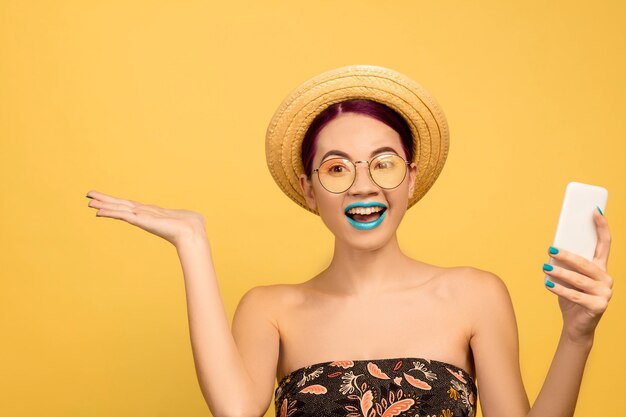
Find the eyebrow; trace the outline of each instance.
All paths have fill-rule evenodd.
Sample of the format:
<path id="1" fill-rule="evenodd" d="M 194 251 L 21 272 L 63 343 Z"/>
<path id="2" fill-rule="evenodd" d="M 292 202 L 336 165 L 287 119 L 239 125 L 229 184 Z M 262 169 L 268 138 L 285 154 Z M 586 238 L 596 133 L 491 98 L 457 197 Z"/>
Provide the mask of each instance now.
<path id="1" fill-rule="evenodd" d="M 322 161 L 324 161 L 328 156 L 333 155 L 339 156 L 344 158 L 346 159 L 350 159 L 350 157 L 347 153 L 337 150 L 330 150 L 323 156 Z M 381 147 L 376 149 L 370 154 L 370 158 L 380 153 L 385 152 L 389 152 L 393 153 L 397 155 L 398 154 L 395 149 L 394 149 L 390 147 Z"/>

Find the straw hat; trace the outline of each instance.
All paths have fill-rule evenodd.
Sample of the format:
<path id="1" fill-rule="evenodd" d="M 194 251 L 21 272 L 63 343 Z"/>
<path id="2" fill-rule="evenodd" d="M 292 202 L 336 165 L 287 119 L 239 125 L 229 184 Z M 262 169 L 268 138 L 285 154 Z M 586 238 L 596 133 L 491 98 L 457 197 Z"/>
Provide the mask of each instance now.
<path id="1" fill-rule="evenodd" d="M 314 213 L 319 214 L 307 205 L 299 185 L 299 176 L 305 172 L 301 159 L 301 147 L 304 136 L 311 122 L 326 108 L 336 103 L 352 99 L 366 99 L 382 103 L 395 110 L 407 121 L 414 139 L 413 148 L 417 172 L 415 191 L 408 201 L 408 208 L 414 205 L 432 186 L 442 169 L 447 156 L 449 143 L 449 133 L 445 116 L 434 98 L 418 84 L 404 75 L 387 68 L 365 65 L 356 65 L 339 68 L 317 75 L 299 86 L 280 105 L 269 124 L 266 135 L 266 158 L 269 169 L 274 179 L 285 194 L 302 207 Z"/>

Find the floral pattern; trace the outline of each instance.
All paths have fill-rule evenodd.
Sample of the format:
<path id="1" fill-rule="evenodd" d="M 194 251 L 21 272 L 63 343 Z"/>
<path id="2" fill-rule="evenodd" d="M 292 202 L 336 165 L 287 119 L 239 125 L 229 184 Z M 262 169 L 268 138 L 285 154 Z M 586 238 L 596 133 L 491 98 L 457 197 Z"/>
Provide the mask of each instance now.
<path id="1" fill-rule="evenodd" d="M 328 416 L 367 417 L 424 416 L 429 417 L 474 417 L 476 412 L 476 386 L 473 379 L 465 370 L 444 362 L 418 358 L 395 358 L 375 360 L 346 360 L 314 364 L 296 370 L 283 378 L 279 383 L 275 393 L 276 417 Z"/>

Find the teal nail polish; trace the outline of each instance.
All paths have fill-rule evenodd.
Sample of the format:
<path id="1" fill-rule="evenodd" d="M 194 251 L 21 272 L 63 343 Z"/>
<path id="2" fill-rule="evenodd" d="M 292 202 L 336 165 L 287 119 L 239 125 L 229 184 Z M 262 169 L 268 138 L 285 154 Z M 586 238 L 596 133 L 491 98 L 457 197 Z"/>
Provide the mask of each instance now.
<path id="1" fill-rule="evenodd" d="M 549 264 L 545 264 L 545 262 L 543 265 L 543 269 L 546 271 L 551 271 L 553 270 L 553 266 Z"/>
<path id="2" fill-rule="evenodd" d="M 558 249 L 551 246 L 550 245 L 549 252 L 551 254 L 558 254 Z"/>
<path id="3" fill-rule="evenodd" d="M 550 288 L 554 288 L 555 284 L 551 281 L 550 280 L 546 280 L 545 283 L 546 286 Z"/>
<path id="4" fill-rule="evenodd" d="M 92 199 L 94 198 L 86 195 L 85 197 L 88 198 Z"/>
<path id="5" fill-rule="evenodd" d="M 602 216 L 604 216 L 603 212 L 602 211 L 598 206 L 597 209 Z"/>

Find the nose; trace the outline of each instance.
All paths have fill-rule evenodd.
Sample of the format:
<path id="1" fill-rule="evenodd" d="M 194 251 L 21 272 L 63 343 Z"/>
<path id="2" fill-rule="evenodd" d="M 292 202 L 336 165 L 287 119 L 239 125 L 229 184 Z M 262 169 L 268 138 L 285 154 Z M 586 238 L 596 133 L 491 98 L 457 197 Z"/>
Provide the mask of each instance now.
<path id="1" fill-rule="evenodd" d="M 355 165 L 355 179 L 352 185 L 348 190 L 348 193 L 352 195 L 374 195 L 378 193 L 380 189 L 372 180 L 370 176 L 369 170 L 368 161 L 358 161 L 354 163 Z M 359 171 L 359 165 L 361 169 Z"/>

